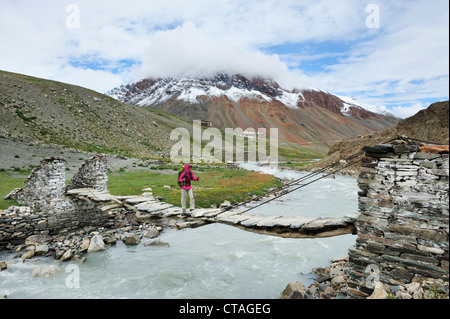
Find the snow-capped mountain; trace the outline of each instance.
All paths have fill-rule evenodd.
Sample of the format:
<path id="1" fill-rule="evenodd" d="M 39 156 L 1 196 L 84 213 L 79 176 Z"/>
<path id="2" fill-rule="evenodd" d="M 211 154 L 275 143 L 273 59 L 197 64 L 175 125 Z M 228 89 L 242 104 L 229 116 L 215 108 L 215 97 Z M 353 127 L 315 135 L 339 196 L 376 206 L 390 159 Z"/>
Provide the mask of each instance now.
<path id="1" fill-rule="evenodd" d="M 214 126 L 222 129 L 226 127 L 256 128 L 261 127 L 278 127 L 281 139 L 304 144 L 316 143 L 322 145 L 328 145 L 345 137 L 366 134 L 395 125 L 399 120 L 384 110 L 360 103 L 350 98 L 337 96 L 326 92 L 310 90 L 286 90 L 273 81 L 259 78 L 249 79 L 241 75 L 227 75 L 222 74 L 203 78 L 188 77 L 153 79 L 149 78 L 129 83 L 113 89 L 106 93 L 110 96 L 126 103 L 147 107 L 158 108 L 190 120 L 195 119 L 202 119 L 211 121 Z"/>
<path id="2" fill-rule="evenodd" d="M 289 92 L 280 88 L 277 83 L 267 80 L 251 81 L 242 76 L 235 75 L 231 76 L 223 75 L 217 75 L 210 78 L 195 78 L 191 77 L 173 78 L 166 78 L 156 81 L 148 79 L 140 81 L 135 81 L 112 90 L 108 94 L 117 99 L 141 106 L 152 106 L 164 103 L 178 93 L 177 99 L 193 104 L 198 103 L 198 97 L 214 97 L 225 96 L 235 102 L 239 102 L 240 99 L 245 98 L 271 102 L 275 99 L 290 107 L 296 108 L 298 102 L 302 97 L 300 92 Z"/>
<path id="3" fill-rule="evenodd" d="M 364 109 L 371 112 L 383 115 L 390 116 L 395 116 L 385 108 L 367 104 L 359 101 L 355 98 L 348 97 L 344 96 L 336 95 L 338 97 L 344 102 L 344 106 L 342 110 L 342 114 L 347 114 L 351 109 L 353 107 Z"/>

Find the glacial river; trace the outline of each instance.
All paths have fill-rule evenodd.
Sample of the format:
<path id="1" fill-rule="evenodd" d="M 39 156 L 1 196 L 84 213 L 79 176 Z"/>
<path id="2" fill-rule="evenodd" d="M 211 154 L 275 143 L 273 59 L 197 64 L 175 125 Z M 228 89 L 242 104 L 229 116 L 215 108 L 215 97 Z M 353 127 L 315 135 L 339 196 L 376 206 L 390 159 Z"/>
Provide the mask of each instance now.
<path id="1" fill-rule="evenodd" d="M 230 299 L 279 298 L 287 283 L 300 281 L 307 285 L 313 282 L 312 268 L 328 265 L 332 258 L 347 254 L 347 249 L 354 244 L 356 237 L 351 235 L 314 239 L 288 239 L 247 232 L 234 227 L 221 224 L 212 224 L 193 229 L 166 230 L 158 238 L 169 243 L 171 247 L 144 246 L 145 238 L 136 246 L 127 246 L 120 241 L 103 252 L 86 254 L 87 260 L 83 263 L 73 262 L 61 263 L 48 258 L 36 257 L 24 263 L 19 259 L 12 259 L 8 253 L 0 253 L 0 260 L 8 263 L 7 270 L 0 272 L 0 294 L 12 298 L 185 298 L 189 299 L 204 298 Z M 357 187 L 355 178 L 336 176 L 336 179 L 323 179 L 253 210 L 252 213 L 271 215 L 336 217 L 357 211 Z M 29 273 L 35 267 L 42 264 L 58 265 L 60 270 L 53 279 L 32 278 Z M 283 171 L 246 164 L 243 168 L 263 171 L 281 178 L 298 178 L 306 174 L 287 170 Z"/>

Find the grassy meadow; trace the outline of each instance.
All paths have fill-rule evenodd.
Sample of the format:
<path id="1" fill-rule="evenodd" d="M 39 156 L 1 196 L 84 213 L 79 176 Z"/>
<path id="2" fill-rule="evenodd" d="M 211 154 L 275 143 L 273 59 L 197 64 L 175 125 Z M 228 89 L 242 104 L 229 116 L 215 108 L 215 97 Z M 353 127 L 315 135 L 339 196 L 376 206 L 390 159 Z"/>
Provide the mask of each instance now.
<path id="1" fill-rule="evenodd" d="M 278 187 L 282 184 L 280 180 L 270 175 L 251 172 L 244 170 L 221 168 L 200 168 L 193 167 L 193 172 L 195 177 L 200 177 L 199 182 L 192 182 L 194 196 L 196 203 L 196 207 L 209 207 L 214 204 L 218 206 L 226 200 L 230 201 L 231 203 L 245 200 L 254 195 L 262 195 L 268 192 L 272 188 Z M 162 197 L 164 202 L 172 204 L 180 207 L 181 193 L 177 183 L 177 168 L 167 168 L 167 169 L 156 171 L 151 170 L 145 171 L 115 172 L 110 174 L 109 179 L 109 187 L 110 193 L 116 195 L 134 195 L 141 194 L 143 189 L 148 187 L 152 188 L 153 195 Z"/>
<path id="2" fill-rule="evenodd" d="M 192 183 L 197 208 L 202 207 L 218 206 L 226 200 L 232 203 L 248 199 L 253 195 L 261 195 L 266 193 L 272 188 L 278 187 L 282 184 L 280 180 L 270 175 L 238 169 L 229 169 L 225 167 L 213 168 L 197 167 L 193 167 L 194 176 L 200 177 L 200 181 Z M 108 189 L 112 195 L 138 195 L 143 193 L 142 189 L 151 187 L 154 196 L 161 196 L 164 202 L 180 207 L 181 193 L 177 184 L 177 168 L 169 166 L 148 168 L 148 170 L 124 171 L 109 172 L 109 180 Z M 12 189 L 22 187 L 31 170 L 16 171 L 12 170 L 1 170 L 0 175 L 0 209 L 5 209 L 18 203 L 14 200 L 7 200 L 3 199 Z"/>

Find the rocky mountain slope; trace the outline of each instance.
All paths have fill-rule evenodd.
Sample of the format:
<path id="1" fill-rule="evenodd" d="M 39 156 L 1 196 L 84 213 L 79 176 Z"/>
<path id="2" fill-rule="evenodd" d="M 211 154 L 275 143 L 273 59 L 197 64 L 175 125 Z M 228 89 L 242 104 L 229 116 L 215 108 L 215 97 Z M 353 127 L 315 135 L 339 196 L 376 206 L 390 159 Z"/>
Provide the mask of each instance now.
<path id="1" fill-rule="evenodd" d="M 157 157 L 163 153 L 167 154 L 171 146 L 177 141 L 170 141 L 170 133 L 174 127 L 184 127 L 192 131 L 192 123 L 175 116 L 159 110 L 149 109 L 123 103 L 110 97 L 88 89 L 63 83 L 23 75 L 0 71 L 0 137 L 23 139 L 39 143 L 63 145 L 70 148 L 91 152 L 110 153 L 141 157 Z"/>
<path id="2" fill-rule="evenodd" d="M 388 113 L 373 108 L 369 109 L 356 101 L 348 98 L 336 96 L 322 91 L 306 90 L 302 91 L 296 90 L 289 91 L 279 86 L 276 82 L 259 78 L 249 79 L 240 75 L 218 75 L 207 78 L 190 78 L 186 77 L 176 78 L 153 79 L 149 78 L 123 85 L 106 93 L 123 102 L 144 107 L 157 108 L 189 120 L 198 119 L 211 121 L 214 127 L 222 129 L 229 127 L 253 128 L 266 127 L 278 127 L 280 139 L 303 145 L 329 146 L 338 140 L 347 137 L 373 133 L 396 125 L 399 119 Z"/>
<path id="3" fill-rule="evenodd" d="M 449 101 L 444 101 L 431 104 L 428 108 L 420 111 L 413 116 L 400 121 L 397 126 L 378 132 L 354 138 L 346 139 L 334 144 L 329 150 L 327 156 L 320 161 L 314 164 L 314 168 L 320 168 L 350 156 L 362 150 L 364 146 L 376 145 L 400 136 L 405 135 L 410 138 L 430 142 L 449 144 Z M 348 171 L 353 171 L 357 173 L 357 166 L 350 167 Z"/>

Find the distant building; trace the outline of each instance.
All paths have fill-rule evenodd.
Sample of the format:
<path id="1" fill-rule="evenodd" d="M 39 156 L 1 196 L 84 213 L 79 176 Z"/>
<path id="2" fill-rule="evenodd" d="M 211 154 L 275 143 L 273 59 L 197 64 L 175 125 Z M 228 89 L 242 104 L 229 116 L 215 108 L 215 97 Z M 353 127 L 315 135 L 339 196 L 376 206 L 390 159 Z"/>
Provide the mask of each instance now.
<path id="1" fill-rule="evenodd" d="M 210 121 L 201 120 L 201 126 L 204 127 L 212 127 L 212 122 Z"/>

